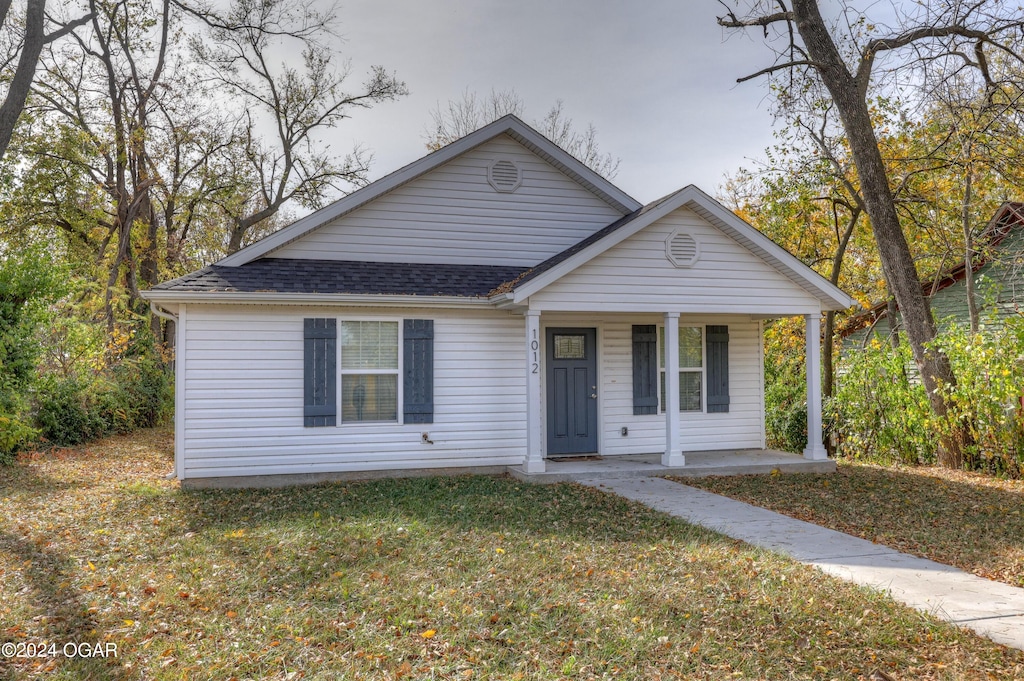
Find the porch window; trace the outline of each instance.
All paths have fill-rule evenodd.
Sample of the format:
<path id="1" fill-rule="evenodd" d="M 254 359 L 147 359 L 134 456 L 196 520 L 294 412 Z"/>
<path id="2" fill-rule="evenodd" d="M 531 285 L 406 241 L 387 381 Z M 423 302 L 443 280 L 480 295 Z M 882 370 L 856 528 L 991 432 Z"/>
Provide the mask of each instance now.
<path id="1" fill-rule="evenodd" d="M 694 411 L 702 411 L 703 407 L 702 388 L 704 379 L 703 352 L 703 327 L 679 327 L 679 403 L 681 412 Z M 660 411 L 664 414 L 666 401 L 665 360 L 665 327 L 659 327 L 658 347 L 659 353 L 659 381 Z"/>
<path id="2" fill-rule="evenodd" d="M 399 335 L 398 322 L 380 321 L 341 321 L 341 372 L 342 422 L 394 422 L 398 420 L 398 385 L 399 363 L 398 359 Z"/>

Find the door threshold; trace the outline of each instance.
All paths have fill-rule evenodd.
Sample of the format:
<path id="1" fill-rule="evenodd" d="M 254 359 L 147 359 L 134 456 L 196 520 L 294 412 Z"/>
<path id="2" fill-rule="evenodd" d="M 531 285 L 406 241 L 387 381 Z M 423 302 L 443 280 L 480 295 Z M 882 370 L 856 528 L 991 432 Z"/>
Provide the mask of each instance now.
<path id="1" fill-rule="evenodd" d="M 604 456 L 597 454 L 569 454 L 567 455 L 559 455 L 550 457 L 546 457 L 548 461 L 557 462 L 596 461 L 604 460 Z"/>

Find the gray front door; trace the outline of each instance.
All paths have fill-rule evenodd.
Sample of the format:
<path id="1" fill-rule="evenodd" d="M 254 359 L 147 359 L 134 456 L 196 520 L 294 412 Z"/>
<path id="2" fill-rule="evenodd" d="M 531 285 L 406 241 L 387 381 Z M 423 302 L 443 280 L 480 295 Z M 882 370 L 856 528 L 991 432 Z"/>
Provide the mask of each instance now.
<path id="1" fill-rule="evenodd" d="M 547 454 L 554 455 L 593 453 L 597 451 L 597 389 L 598 385 L 596 353 L 596 330 L 592 328 L 550 328 L 546 330 L 547 390 Z"/>

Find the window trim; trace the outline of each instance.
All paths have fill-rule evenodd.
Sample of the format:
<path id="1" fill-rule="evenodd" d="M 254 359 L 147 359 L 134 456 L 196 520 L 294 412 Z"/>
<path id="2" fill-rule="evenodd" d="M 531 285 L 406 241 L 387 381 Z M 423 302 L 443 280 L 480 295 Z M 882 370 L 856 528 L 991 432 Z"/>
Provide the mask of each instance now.
<path id="1" fill-rule="evenodd" d="M 688 368 L 680 367 L 679 373 L 700 373 L 701 377 L 701 404 L 699 409 L 685 410 L 680 402 L 679 414 L 707 414 L 707 359 L 706 324 L 679 323 L 679 328 L 696 328 L 700 330 L 701 338 L 701 366 L 697 368 Z M 665 335 L 665 324 L 658 324 L 656 341 L 658 361 L 658 378 L 659 384 L 658 395 L 658 414 L 666 414 L 665 404 L 662 399 L 662 386 L 666 387 L 665 380 L 667 355 L 664 353 L 668 350 L 663 347 Z"/>
<path id="2" fill-rule="evenodd" d="M 337 317 L 338 327 L 338 338 L 336 346 L 337 386 L 337 427 L 349 429 L 372 428 L 382 425 L 404 425 L 404 382 L 402 378 L 404 374 L 404 326 L 402 317 L 372 316 Z M 387 322 L 396 324 L 398 328 L 397 341 L 397 369 L 342 369 L 343 344 L 342 329 L 344 322 Z M 344 397 L 342 379 L 344 375 L 386 375 L 396 374 L 396 420 L 346 421 L 342 418 Z"/>

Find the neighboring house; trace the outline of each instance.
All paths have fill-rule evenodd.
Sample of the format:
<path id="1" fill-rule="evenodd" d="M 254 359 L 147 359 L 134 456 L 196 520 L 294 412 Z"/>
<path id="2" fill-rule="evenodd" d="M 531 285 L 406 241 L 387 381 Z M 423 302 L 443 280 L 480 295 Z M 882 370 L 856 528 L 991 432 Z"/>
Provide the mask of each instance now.
<path id="1" fill-rule="evenodd" d="M 762 320 L 782 316 L 805 315 L 809 338 L 818 339 L 821 312 L 851 306 L 850 298 L 696 187 L 688 186 L 645 207 L 513 116 L 507 116 L 201 270 L 159 285 L 143 295 L 177 320 L 176 476 L 201 484 L 251 476 L 287 476 L 276 481 L 326 479 L 350 472 L 521 467 L 527 472 L 544 471 L 546 457 L 597 453 L 606 456 L 661 452 L 664 466 L 685 466 L 684 452 L 765 448 Z M 807 458 L 825 458 L 820 432 L 819 347 L 814 341 L 808 351 L 810 441 Z"/>
<path id="2" fill-rule="evenodd" d="M 977 251 L 972 264 L 976 299 L 982 321 L 1024 314 L 1024 202 L 1007 202 L 1001 205 L 977 239 Z M 962 260 L 956 266 L 942 271 L 939 275 L 922 284 L 922 290 L 929 299 L 933 316 L 941 328 L 952 323 L 969 324 L 966 284 L 967 269 Z M 880 341 L 886 342 L 892 333 L 887 302 L 882 302 L 849 318 L 840 333 L 845 348 L 855 349 L 862 346 L 870 333 Z"/>

